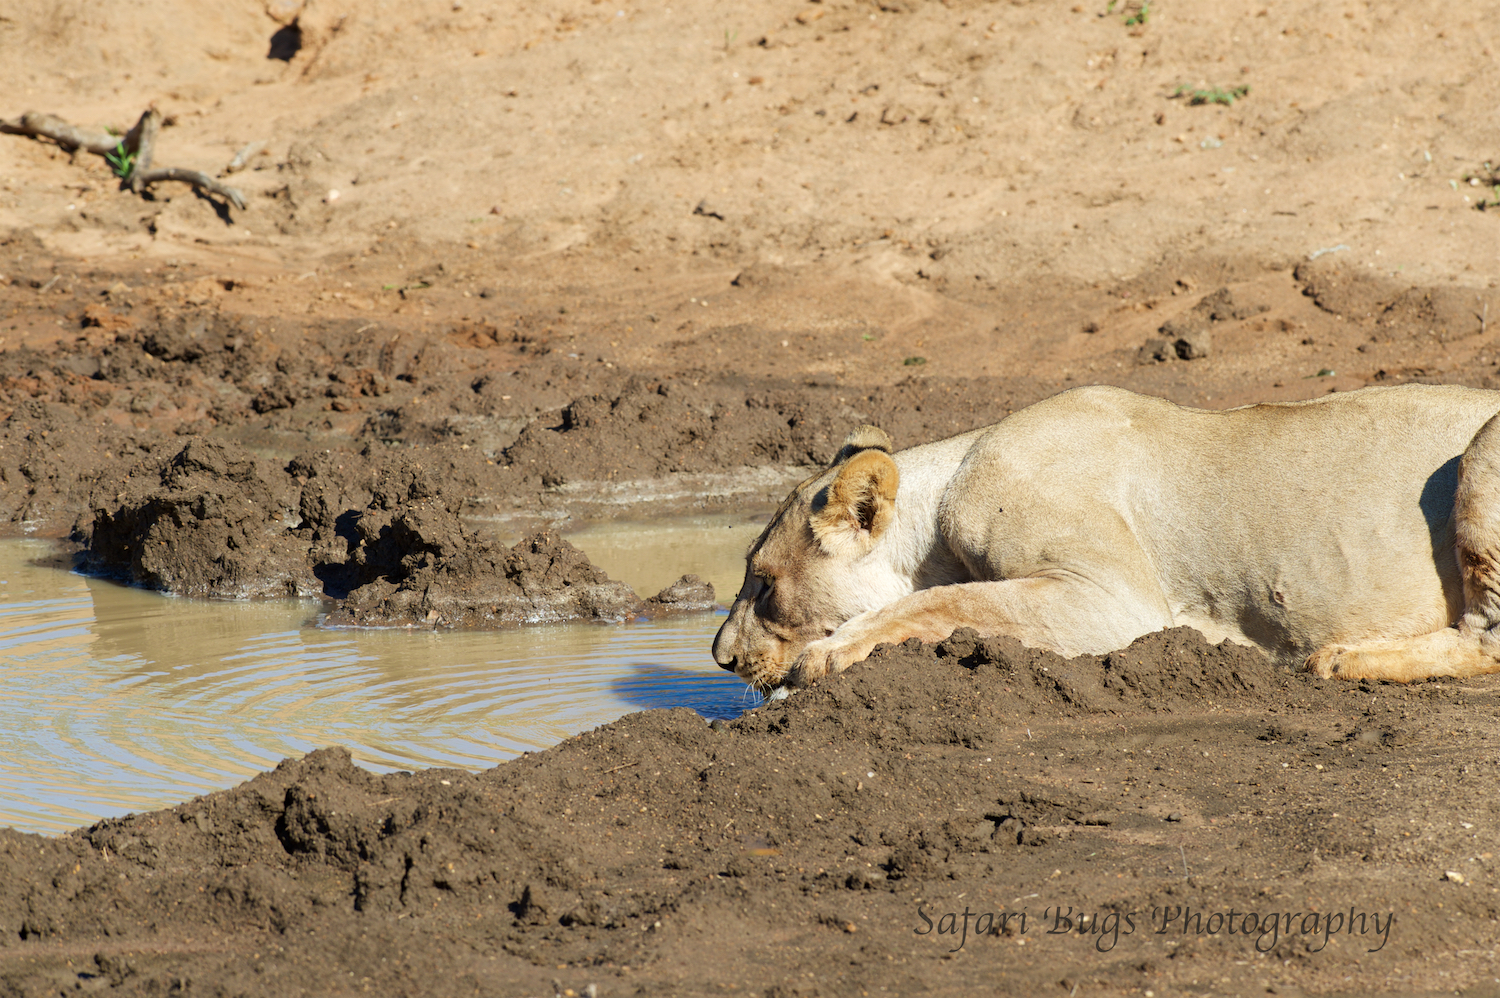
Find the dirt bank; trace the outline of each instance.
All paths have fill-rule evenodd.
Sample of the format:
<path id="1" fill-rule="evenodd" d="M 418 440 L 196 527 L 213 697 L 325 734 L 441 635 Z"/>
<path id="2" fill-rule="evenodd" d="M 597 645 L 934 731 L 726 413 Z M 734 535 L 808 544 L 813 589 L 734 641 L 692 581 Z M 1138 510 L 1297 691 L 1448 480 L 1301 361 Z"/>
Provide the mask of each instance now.
<path id="1" fill-rule="evenodd" d="M 1359 687 L 1278 673 L 1257 655 L 1178 630 L 1150 636 L 1111 656 L 1070 660 L 962 633 L 937 646 L 886 648 L 839 680 L 712 727 L 687 709 L 641 713 L 479 775 L 445 769 L 375 777 L 334 748 L 289 762 L 237 789 L 50 839 L 0 832 L 0 980 L 17 995 L 104 989 L 112 993 L 479 994 L 827 994 L 1006 991 L 1108 994 L 1485 993 L 1493 984 L 1494 856 L 1498 682 Z"/>
<path id="2" fill-rule="evenodd" d="M 856 423 L 878 422 L 904 447 L 988 422 L 1064 388 L 1101 381 L 1211 408 L 1415 380 L 1500 385 L 1493 112 L 1500 95 L 1492 12 L 1465 4 L 1077 4 L 828 0 L 638 6 L 545 0 L 503 10 L 471 0 L 283 0 L 221 4 L 16 1 L 0 16 L 0 119 L 46 110 L 83 126 L 125 129 L 152 103 L 165 115 L 156 164 L 210 171 L 246 194 L 246 210 L 170 181 L 134 193 L 98 155 L 0 133 L 0 531 L 67 539 L 88 568 L 166 591 L 219 597 L 318 594 L 348 623 L 468 626 L 569 614 L 600 618 L 701 606 L 709 595 L 688 579 L 645 609 L 556 533 L 589 520 L 696 510 L 766 511 Z M 1171 632 L 1104 659 L 1063 660 L 959 636 L 935 648 L 886 649 L 842 678 L 712 729 L 686 711 L 644 713 L 488 772 L 370 776 L 334 748 L 231 791 L 51 840 L 0 832 L 0 991 L 216 994 L 879 994 L 1487 993 L 1500 985 L 1494 841 L 1498 683 L 1354 687 L 1276 673 L 1255 658 Z"/>

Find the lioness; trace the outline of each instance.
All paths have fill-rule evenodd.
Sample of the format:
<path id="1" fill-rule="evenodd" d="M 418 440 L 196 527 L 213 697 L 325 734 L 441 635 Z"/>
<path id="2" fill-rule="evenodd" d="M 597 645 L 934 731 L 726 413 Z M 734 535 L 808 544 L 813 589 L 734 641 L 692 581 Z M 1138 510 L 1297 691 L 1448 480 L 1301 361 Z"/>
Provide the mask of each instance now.
<path id="1" fill-rule="evenodd" d="M 1408 384 L 1221 411 L 1193 409 L 1112 387 L 1074 388 L 987 427 L 893 454 L 887 434 L 868 425 L 851 432 L 830 467 L 799 485 L 748 552 L 745 582 L 712 647 L 716 661 L 762 691 L 805 684 L 863 659 L 881 642 L 943 639 L 961 626 L 1068 655 L 1109 652 L 1150 631 L 1180 625 L 1258 647 L 1278 662 L 1327 676 L 1399 680 L 1500 672 L 1500 418 L 1500 392 Z"/>

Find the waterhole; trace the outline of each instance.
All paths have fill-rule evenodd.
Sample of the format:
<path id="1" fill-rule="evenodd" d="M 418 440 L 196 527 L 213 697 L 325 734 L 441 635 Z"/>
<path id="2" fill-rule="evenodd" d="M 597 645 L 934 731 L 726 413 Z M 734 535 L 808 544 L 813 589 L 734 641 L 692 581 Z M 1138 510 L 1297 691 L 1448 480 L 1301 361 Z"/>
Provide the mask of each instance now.
<path id="1" fill-rule="evenodd" d="M 441 766 L 478 770 L 643 708 L 686 706 L 709 718 L 735 716 L 759 700 L 742 683 L 713 664 L 708 648 L 723 614 L 697 614 L 676 620 L 618 625 L 553 625 L 503 631 L 336 630 L 318 627 L 319 603 L 303 601 L 213 602 L 167 597 L 45 566 L 53 549 L 40 541 L 0 541 L 0 656 L 6 685 L 0 711 L 0 826 L 52 834 L 125 812 L 154 809 L 240 782 L 286 758 L 334 743 L 347 746 L 361 765 L 379 771 Z M 648 595 L 689 570 L 709 579 L 725 602 L 739 585 L 744 548 L 759 528 L 752 523 L 705 520 L 675 526 L 598 526 L 572 537 L 606 571 Z"/>

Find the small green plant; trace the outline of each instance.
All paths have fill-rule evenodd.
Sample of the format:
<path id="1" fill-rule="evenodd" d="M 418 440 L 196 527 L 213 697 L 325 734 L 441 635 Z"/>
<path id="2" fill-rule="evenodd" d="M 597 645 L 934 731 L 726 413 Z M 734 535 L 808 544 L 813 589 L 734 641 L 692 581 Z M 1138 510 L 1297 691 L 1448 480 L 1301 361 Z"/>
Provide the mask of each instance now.
<path id="1" fill-rule="evenodd" d="M 905 358 L 903 362 L 904 366 L 914 366 L 925 365 L 927 362 L 927 358 L 920 356 L 910 356 Z"/>
<path id="2" fill-rule="evenodd" d="M 1106 16 L 1116 12 L 1116 8 L 1120 7 L 1119 13 L 1124 15 L 1123 25 L 1128 26 L 1146 25 L 1149 21 L 1150 11 L 1150 0 L 1142 0 L 1138 4 L 1132 0 L 1128 0 L 1122 7 L 1118 0 L 1109 0 L 1104 11 Z"/>
<path id="3" fill-rule="evenodd" d="M 112 152 L 106 154 L 105 158 L 115 175 L 122 179 L 128 179 L 133 170 L 137 154 L 127 151 L 123 141 L 120 141 Z"/>
<path id="4" fill-rule="evenodd" d="M 1245 98 L 1251 90 L 1247 85 L 1225 89 L 1216 87 L 1208 88 L 1194 88 L 1185 84 L 1178 87 L 1171 95 L 1172 99 L 1186 96 L 1190 105 L 1220 104 L 1231 107 L 1235 100 Z"/>
<path id="5" fill-rule="evenodd" d="M 1488 186 L 1491 192 L 1489 197 L 1480 197 L 1474 208 L 1483 211 L 1500 208 L 1500 174 L 1491 163 L 1485 162 L 1481 170 L 1466 174 L 1462 180 L 1470 186 Z M 1457 189 L 1456 182 L 1453 187 Z"/>

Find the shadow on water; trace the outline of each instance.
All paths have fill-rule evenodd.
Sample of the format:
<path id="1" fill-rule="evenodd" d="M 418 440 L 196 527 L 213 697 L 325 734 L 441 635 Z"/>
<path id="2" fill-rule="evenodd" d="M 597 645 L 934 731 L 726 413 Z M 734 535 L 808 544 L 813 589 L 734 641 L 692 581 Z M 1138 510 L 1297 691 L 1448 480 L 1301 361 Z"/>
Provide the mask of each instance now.
<path id="1" fill-rule="evenodd" d="M 619 676 L 610 680 L 610 693 L 640 710 L 688 707 L 707 719 L 732 719 L 762 703 L 764 699 L 741 680 L 731 675 L 714 675 L 697 670 L 654 664 L 630 663 L 630 675 Z"/>

